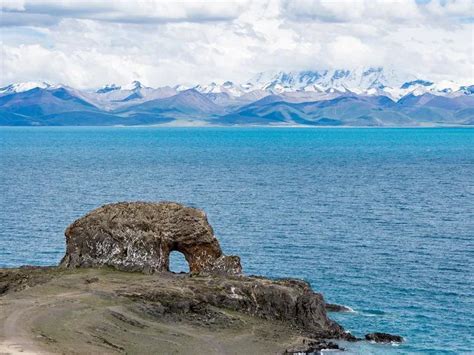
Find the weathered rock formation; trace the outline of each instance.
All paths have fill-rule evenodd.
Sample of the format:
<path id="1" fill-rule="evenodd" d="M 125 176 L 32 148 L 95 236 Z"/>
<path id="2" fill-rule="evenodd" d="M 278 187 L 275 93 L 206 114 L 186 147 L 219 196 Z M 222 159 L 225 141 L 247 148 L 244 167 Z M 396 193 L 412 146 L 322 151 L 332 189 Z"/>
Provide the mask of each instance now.
<path id="1" fill-rule="evenodd" d="M 106 205 L 92 211 L 69 226 L 65 231 L 66 239 L 66 254 L 59 265 L 67 268 L 84 267 L 110 266 L 120 270 L 129 271 L 138 271 L 148 273 L 169 271 L 169 256 L 172 251 L 178 251 L 183 253 L 189 265 L 190 273 L 205 272 L 232 274 L 239 274 L 242 270 L 239 256 L 225 256 L 222 251 L 204 212 L 198 209 L 187 207 L 180 204 L 168 202 L 155 203 L 139 202 L 128 203 L 124 202 Z"/>

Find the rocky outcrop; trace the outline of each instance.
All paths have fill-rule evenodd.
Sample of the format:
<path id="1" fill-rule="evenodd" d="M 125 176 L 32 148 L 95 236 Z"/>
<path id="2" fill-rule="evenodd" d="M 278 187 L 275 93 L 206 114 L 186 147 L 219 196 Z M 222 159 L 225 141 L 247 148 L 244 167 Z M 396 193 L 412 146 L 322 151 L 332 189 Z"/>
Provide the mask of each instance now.
<path id="1" fill-rule="evenodd" d="M 136 301 L 146 302 L 151 312 L 161 317 L 174 313 L 191 314 L 197 309 L 212 312 L 213 308 L 225 309 L 242 313 L 268 320 L 282 321 L 317 338 L 332 338 L 352 340 L 352 336 L 344 331 L 340 325 L 328 318 L 325 309 L 325 303 L 322 295 L 313 291 L 308 283 L 295 279 L 271 280 L 259 277 L 227 276 L 220 275 L 188 277 L 184 276 L 175 279 L 174 284 L 180 287 L 161 287 L 161 281 L 151 282 L 145 285 L 139 284 L 129 285 L 125 291 L 118 294 Z"/>
<path id="2" fill-rule="evenodd" d="M 370 333 L 365 335 L 365 339 L 369 341 L 371 341 L 379 343 L 389 343 L 394 342 L 398 343 L 403 342 L 403 337 L 386 333 L 374 332 L 375 333 Z"/>
<path id="3" fill-rule="evenodd" d="M 125 202 L 106 205 L 90 212 L 70 225 L 65 231 L 66 239 L 66 254 L 59 265 L 67 268 L 109 266 L 120 270 L 129 271 L 138 271 L 146 273 L 169 271 L 169 256 L 171 251 L 178 251 L 184 254 L 192 273 L 205 272 L 231 274 L 239 274 L 242 270 L 239 256 L 225 256 L 222 251 L 204 212 L 198 209 L 187 207 L 177 203 L 165 202 L 158 203 L 136 202 L 129 203 Z"/>
<path id="4" fill-rule="evenodd" d="M 49 273 L 44 271 L 53 269 L 49 267 L 23 266 L 23 267 L 16 269 L 0 269 L 0 296 L 9 292 L 17 292 L 22 290 L 26 288 L 32 287 L 49 281 L 53 277 Z"/>

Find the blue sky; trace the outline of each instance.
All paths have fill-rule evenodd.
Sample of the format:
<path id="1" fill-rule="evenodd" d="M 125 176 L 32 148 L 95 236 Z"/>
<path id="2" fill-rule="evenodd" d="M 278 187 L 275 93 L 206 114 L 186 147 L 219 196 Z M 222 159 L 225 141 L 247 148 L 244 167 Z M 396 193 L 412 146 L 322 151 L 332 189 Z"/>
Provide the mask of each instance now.
<path id="1" fill-rule="evenodd" d="M 298 70 L 332 68 L 351 68 L 363 66 L 384 66 L 432 80 L 453 80 L 473 83 L 474 52 L 473 25 L 474 0 L 268 0 L 188 1 L 148 0 L 137 1 L 119 0 L 112 1 L 82 0 L 2 0 L 0 18 L 1 66 L 0 85 L 19 81 L 42 80 L 62 83 L 84 88 L 98 87 L 111 82 L 124 84 L 136 79 L 153 86 L 180 83 L 188 84 L 230 80 L 243 81 L 258 72 L 269 70 Z"/>

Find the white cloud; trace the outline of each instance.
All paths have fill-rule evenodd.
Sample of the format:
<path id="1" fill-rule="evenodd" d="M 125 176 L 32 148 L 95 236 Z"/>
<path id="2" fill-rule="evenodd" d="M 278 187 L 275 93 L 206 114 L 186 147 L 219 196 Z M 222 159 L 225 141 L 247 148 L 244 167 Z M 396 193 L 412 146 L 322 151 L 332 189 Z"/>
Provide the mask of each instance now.
<path id="1" fill-rule="evenodd" d="M 143 24 L 148 23 L 185 22 L 199 22 L 231 20 L 238 17 L 247 4 L 248 0 L 216 0 L 204 2 L 188 0 L 177 1 L 161 0 L 134 1 L 128 0 L 118 0 L 108 1 L 90 0 L 86 1 L 82 0 L 25 0 L 21 1 L 3 0 L 8 2 L 3 7 L 5 11 L 3 15 L 9 25 L 15 19 L 18 25 L 24 25 L 35 15 L 40 17 L 45 15 L 55 18 L 58 22 L 64 18 L 86 19 L 99 21 Z"/>
<path id="2" fill-rule="evenodd" d="M 377 21 L 398 22 L 431 21 L 442 18 L 459 18 L 474 17 L 473 10 L 474 0 L 431 0 L 427 1 L 403 0 L 282 0 L 282 6 L 287 17 L 296 20 L 316 20 L 328 22 L 356 22 Z"/>
<path id="3" fill-rule="evenodd" d="M 373 20 L 396 21 L 405 21 L 421 18 L 420 9 L 416 2 L 412 0 L 309 0 L 284 0 L 282 3 L 286 16 L 295 20 L 317 20 L 327 22 L 352 22 Z"/>
<path id="4" fill-rule="evenodd" d="M 24 0 L 2 0 L 0 3 L 0 9 L 11 10 L 23 11 L 24 9 Z"/>
<path id="5" fill-rule="evenodd" d="M 369 46 L 365 44 L 358 38 L 350 36 L 338 36 L 334 41 L 328 44 L 328 52 L 330 61 L 334 63 L 336 67 L 344 68 L 345 66 L 352 67 L 359 65 L 359 63 L 367 63 L 367 65 L 372 65 L 380 62 L 379 58 L 375 58 L 378 54 L 373 52 Z"/>
<path id="6" fill-rule="evenodd" d="M 427 11 L 431 14 L 440 17 L 471 17 L 471 19 L 474 15 L 474 0 L 446 0 L 444 1 L 432 1 L 428 3 L 424 6 Z"/>
<path id="7" fill-rule="evenodd" d="M 451 0 L 420 3 L 410 0 L 380 0 L 326 1 L 289 0 L 180 2 L 164 1 L 61 1 L 43 0 L 9 1 L 3 1 L 1 37 L 1 67 L 0 84 L 28 80 L 44 80 L 63 83 L 79 87 L 96 87 L 111 82 L 124 84 L 136 79 L 153 86 L 181 83 L 192 83 L 229 80 L 244 81 L 258 71 L 333 68 L 348 68 L 371 65 L 392 66 L 397 70 L 417 74 L 428 79 L 450 79 L 474 82 L 473 23 L 464 20 L 472 15 L 472 0 Z"/>

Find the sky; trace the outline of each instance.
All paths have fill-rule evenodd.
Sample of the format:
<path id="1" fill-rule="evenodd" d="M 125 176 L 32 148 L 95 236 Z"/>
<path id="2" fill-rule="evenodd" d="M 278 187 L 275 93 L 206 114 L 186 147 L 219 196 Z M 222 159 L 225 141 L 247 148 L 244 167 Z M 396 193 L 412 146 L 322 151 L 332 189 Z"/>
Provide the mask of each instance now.
<path id="1" fill-rule="evenodd" d="M 0 85 L 26 81 L 44 81 L 69 85 L 82 89 L 99 87 L 109 83 L 123 85 L 135 80 L 154 87 L 166 85 L 220 82 L 227 81 L 244 82 L 260 71 L 289 71 L 382 66 L 430 80 L 450 80 L 474 84 L 474 0 L 239 0 L 215 1 L 125 0 L 0 0 Z"/>

